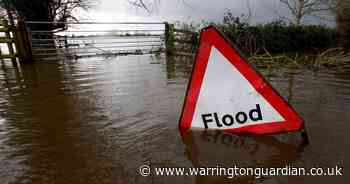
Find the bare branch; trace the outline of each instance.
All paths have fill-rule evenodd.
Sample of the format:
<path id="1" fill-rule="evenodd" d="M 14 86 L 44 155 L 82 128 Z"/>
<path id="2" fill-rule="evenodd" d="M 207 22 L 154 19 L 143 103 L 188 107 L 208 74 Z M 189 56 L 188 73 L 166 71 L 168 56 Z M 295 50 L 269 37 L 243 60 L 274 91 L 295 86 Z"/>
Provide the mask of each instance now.
<path id="1" fill-rule="evenodd" d="M 161 0 L 127 0 L 128 3 L 133 6 L 139 8 L 146 10 L 147 13 L 152 13 L 152 9 L 151 7 L 153 7 L 154 10 L 156 6 L 160 4 Z M 188 0 L 181 0 L 182 3 L 187 7 L 188 7 L 192 9 L 194 8 L 186 1 Z"/>
<path id="2" fill-rule="evenodd" d="M 137 7 L 145 9 L 148 13 L 151 13 L 150 9 L 146 5 L 143 0 L 127 0 L 128 2 L 129 3 L 134 6 Z"/>
<path id="3" fill-rule="evenodd" d="M 280 0 L 280 2 L 287 6 L 287 7 L 290 11 L 293 17 L 295 26 L 299 26 L 301 23 L 302 19 L 306 16 L 314 16 L 315 14 L 316 13 L 330 11 L 331 9 L 329 5 L 331 1 L 335 1 L 333 0 Z"/>

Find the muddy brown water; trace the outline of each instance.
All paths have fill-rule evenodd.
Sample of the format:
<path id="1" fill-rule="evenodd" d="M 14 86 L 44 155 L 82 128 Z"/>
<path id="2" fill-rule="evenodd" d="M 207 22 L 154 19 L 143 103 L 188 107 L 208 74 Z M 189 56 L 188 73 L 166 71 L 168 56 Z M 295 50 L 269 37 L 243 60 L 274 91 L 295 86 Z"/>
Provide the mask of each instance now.
<path id="1" fill-rule="evenodd" d="M 145 183 L 325 183 L 345 183 L 349 178 L 347 172 L 349 166 L 346 161 L 350 148 L 349 142 L 350 98 L 350 69 L 324 69 L 318 70 L 277 68 L 272 70 L 258 68 L 263 74 L 305 119 L 310 139 L 309 146 L 300 146 L 299 136 L 295 134 L 256 137 L 226 134 L 219 132 L 192 132 L 182 137 L 178 130 L 177 124 L 190 72 L 190 61 L 183 58 L 169 58 L 145 55 L 141 56 L 126 56 L 110 58 L 91 58 L 60 62 L 38 62 L 16 69 L 6 62 L 1 65 L 0 76 L 0 184 L 25 183 L 41 184 L 56 183 L 62 184 Z M 155 176 L 141 177 L 136 168 L 144 164 L 149 164 L 153 167 L 202 167 L 220 165 L 227 167 L 235 165 L 245 167 L 280 167 L 288 164 L 299 167 L 343 167 L 343 176 L 269 176 L 257 179 L 253 177 L 236 177 L 232 179 L 215 176 Z"/>

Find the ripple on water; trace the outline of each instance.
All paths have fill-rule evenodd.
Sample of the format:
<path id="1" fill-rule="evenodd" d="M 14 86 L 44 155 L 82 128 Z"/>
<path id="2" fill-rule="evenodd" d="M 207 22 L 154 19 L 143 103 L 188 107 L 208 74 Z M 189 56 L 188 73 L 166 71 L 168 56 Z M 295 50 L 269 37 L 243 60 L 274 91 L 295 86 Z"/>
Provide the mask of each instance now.
<path id="1" fill-rule="evenodd" d="M 250 164 L 280 164 L 288 160 L 301 166 L 312 167 L 320 165 L 329 166 L 342 163 L 349 151 L 348 140 L 350 136 L 347 132 L 350 106 L 350 75 L 345 72 L 329 70 L 312 71 L 305 69 L 278 69 L 271 72 L 259 69 L 267 78 L 304 118 L 310 134 L 311 146 L 301 152 L 290 145 L 268 137 L 262 139 L 254 138 L 239 138 L 237 142 L 248 145 L 239 146 L 232 141 L 228 147 L 219 141 L 205 142 L 199 133 L 195 135 L 200 140 L 194 140 L 181 137 L 177 129 L 177 124 L 189 75 L 191 70 L 184 58 L 170 59 L 166 62 L 164 57 L 145 56 L 133 56 L 104 59 L 88 58 L 75 61 L 58 63 L 38 62 L 31 65 L 26 65 L 19 71 L 15 70 L 5 71 L 0 68 L 0 163 L 0 183 L 103 183 L 115 183 L 115 181 L 148 183 L 147 181 L 135 175 L 135 169 L 144 162 L 164 166 L 184 167 L 195 166 L 203 157 L 207 161 L 200 164 L 214 163 L 222 157 L 228 162 L 250 160 L 261 160 Z M 171 178 L 156 178 L 154 183 L 195 183 L 194 178 L 190 180 L 179 178 L 175 180 Z M 241 152 L 253 145 L 260 147 L 260 156 L 242 155 Z M 203 142 L 205 152 L 193 146 L 190 141 Z M 322 180 L 303 178 L 310 183 L 329 182 L 327 178 Z M 285 183 L 302 183 L 297 179 L 289 178 Z M 211 179 L 198 177 L 196 180 L 210 183 Z M 265 180 L 273 183 L 280 180 L 272 177 Z M 225 179 L 219 178 L 219 183 Z M 232 136 L 233 141 L 238 137 Z M 226 135 L 218 135 L 222 138 Z"/>

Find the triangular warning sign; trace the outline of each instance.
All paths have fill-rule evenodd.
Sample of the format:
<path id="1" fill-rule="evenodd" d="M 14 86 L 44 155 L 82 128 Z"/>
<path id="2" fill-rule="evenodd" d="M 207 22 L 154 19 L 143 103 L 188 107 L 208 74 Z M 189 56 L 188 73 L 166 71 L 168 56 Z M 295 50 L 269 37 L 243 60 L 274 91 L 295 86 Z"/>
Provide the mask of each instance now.
<path id="1" fill-rule="evenodd" d="M 274 90 L 268 82 L 264 80 L 262 76 L 251 67 L 239 53 L 237 49 L 231 45 L 215 27 L 210 26 L 202 30 L 201 35 L 200 42 L 195 61 L 190 82 L 189 83 L 179 126 L 181 130 L 186 130 L 192 128 L 215 129 L 221 129 L 231 132 L 241 132 L 257 134 L 267 134 L 300 130 L 303 126 L 303 121 L 281 96 Z"/>

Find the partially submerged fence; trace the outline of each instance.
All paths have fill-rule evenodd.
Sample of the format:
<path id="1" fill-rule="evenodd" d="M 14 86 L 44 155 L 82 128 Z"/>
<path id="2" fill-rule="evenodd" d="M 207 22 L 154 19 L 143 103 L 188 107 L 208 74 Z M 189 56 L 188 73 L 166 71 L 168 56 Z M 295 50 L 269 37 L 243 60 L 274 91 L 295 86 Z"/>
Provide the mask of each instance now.
<path id="1" fill-rule="evenodd" d="M 198 35 L 190 31 L 175 29 L 175 25 L 164 22 L 48 22 L 28 21 L 26 22 L 18 21 L 16 26 L 9 26 L 5 20 L 0 30 L 5 32 L 6 37 L 0 37 L 0 42 L 8 44 L 8 54 L 1 54 L 1 58 L 9 58 L 14 61 L 18 58 L 23 61 L 35 60 L 37 61 L 75 59 L 86 57 L 102 56 L 107 57 L 133 54 L 137 55 L 144 54 L 157 54 L 165 52 L 168 54 L 192 55 L 198 40 Z"/>
<path id="2" fill-rule="evenodd" d="M 98 56 L 111 56 L 133 54 L 163 53 L 166 47 L 164 43 L 165 33 L 164 23 L 150 22 L 81 22 L 77 23 L 61 22 L 38 22 L 30 21 L 25 23 L 31 36 L 31 45 L 33 57 L 36 60 L 59 60 L 67 58 L 76 58 Z M 60 26 L 65 30 L 51 30 L 56 26 Z"/>
<path id="3" fill-rule="evenodd" d="M 31 52 L 30 41 L 28 40 L 28 36 L 23 21 L 18 21 L 16 26 L 14 25 L 10 25 L 7 20 L 1 20 L 0 23 L 0 35 L 1 33 L 0 40 L 0 59 L 3 60 L 9 59 L 10 60 L 15 64 L 16 64 L 17 60 L 22 61 L 26 61 L 31 60 Z"/>
<path id="4" fill-rule="evenodd" d="M 167 54 L 173 55 L 192 56 L 193 56 L 195 52 L 198 45 L 199 40 L 199 36 L 198 33 L 189 30 L 174 28 L 176 27 L 172 24 L 167 24 L 165 25 L 166 33 L 166 40 L 165 40 L 167 47 Z"/>
<path id="5" fill-rule="evenodd" d="M 0 29 L 1 34 L 0 41 L 0 48 L 1 46 L 0 53 L 0 59 L 9 59 L 13 62 L 16 62 L 16 59 L 17 55 L 15 51 L 15 48 L 14 43 L 15 45 L 14 31 L 16 30 L 14 26 L 10 25 L 9 25 L 7 20 L 2 20 L 0 23 L 1 28 Z"/>

